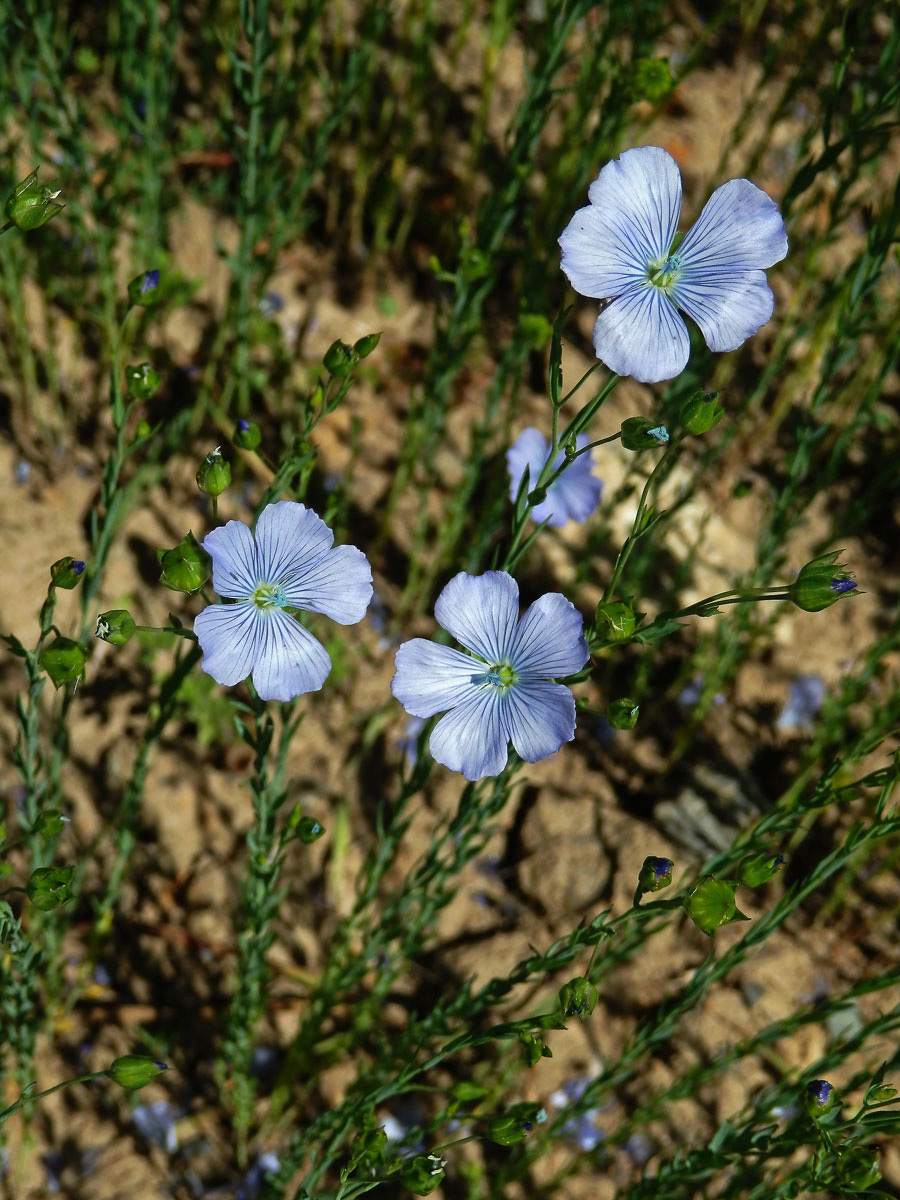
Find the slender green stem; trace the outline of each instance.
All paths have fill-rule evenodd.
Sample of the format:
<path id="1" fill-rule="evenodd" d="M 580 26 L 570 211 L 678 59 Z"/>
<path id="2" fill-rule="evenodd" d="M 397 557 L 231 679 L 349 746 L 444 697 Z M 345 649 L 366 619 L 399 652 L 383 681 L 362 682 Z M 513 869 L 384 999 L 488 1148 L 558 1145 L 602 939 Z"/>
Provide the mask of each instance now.
<path id="1" fill-rule="evenodd" d="M 40 1099 L 50 1095 L 64 1088 L 95 1079 L 107 1077 L 106 1071 L 85 1074 L 66 1080 L 40 1092 L 25 1094 L 21 1095 L 12 1105 L 0 1112 L 0 1126 L 4 1123 L 14 1112 Z"/>

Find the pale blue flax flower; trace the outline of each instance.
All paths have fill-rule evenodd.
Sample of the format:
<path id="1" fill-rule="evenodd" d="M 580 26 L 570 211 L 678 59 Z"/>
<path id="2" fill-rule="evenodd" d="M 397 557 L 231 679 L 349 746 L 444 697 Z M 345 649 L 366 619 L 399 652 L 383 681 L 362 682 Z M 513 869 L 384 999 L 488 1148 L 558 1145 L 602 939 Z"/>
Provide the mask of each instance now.
<path id="1" fill-rule="evenodd" d="M 489 571 L 479 577 L 460 572 L 444 587 L 434 607 L 437 621 L 467 649 L 467 653 L 418 638 L 402 644 L 397 651 L 392 693 L 412 716 L 428 717 L 445 712 L 430 734 L 429 751 L 437 761 L 471 780 L 497 775 L 506 767 L 509 741 L 524 761 L 534 762 L 549 756 L 574 737 L 576 704 L 569 688 L 550 681 L 580 671 L 589 657 L 581 615 L 563 595 L 551 592 L 538 599 L 519 618 L 519 590 L 516 582 L 507 572 Z"/>
<path id="2" fill-rule="evenodd" d="M 689 334 L 679 309 L 697 323 L 709 348 L 717 352 L 734 350 L 770 320 L 775 302 L 763 271 L 785 257 L 788 247 L 784 223 L 772 198 L 746 179 L 733 179 L 715 190 L 695 223 L 678 245 L 676 232 L 682 197 L 681 177 L 674 159 L 660 147 L 649 146 L 628 150 L 604 166 L 589 190 L 590 205 L 577 211 L 559 239 L 562 250 L 562 268 L 576 292 L 605 301 L 593 330 L 594 351 L 610 370 L 646 383 L 674 378 L 684 369 L 689 356 Z"/>
<path id="3" fill-rule="evenodd" d="M 531 517 L 538 524 L 548 519 L 551 526 L 562 527 L 570 520 L 582 523 L 592 515 L 598 505 L 603 486 L 602 481 L 593 475 L 590 453 L 585 453 L 574 459 L 563 473 L 547 489 L 546 498 L 532 508 Z M 531 427 L 523 431 L 506 455 L 510 479 L 510 498 L 514 503 L 526 466 L 529 470 L 529 487 L 534 489 L 539 475 L 547 460 L 550 448 L 547 440 L 538 429 Z M 555 457 L 552 465 L 554 472 L 565 461 L 565 450 L 560 450 Z M 582 434 L 576 437 L 576 449 L 581 450 L 589 444 L 588 435 Z"/>
<path id="4" fill-rule="evenodd" d="M 292 500 L 268 504 L 257 521 L 255 536 L 247 524 L 234 520 L 209 532 L 202 545 L 213 561 L 212 583 L 216 593 L 237 603 L 208 605 L 196 618 L 193 627 L 205 656 L 200 666 L 220 684 L 232 687 L 252 673 L 254 687 L 262 699 L 286 701 L 302 693 L 320 690 L 331 669 L 331 659 L 322 645 L 292 616 L 292 610 L 306 610 L 325 614 L 343 625 L 361 621 L 372 596 L 371 569 L 364 553 L 352 546 L 333 547 L 334 534 L 315 512 Z"/>

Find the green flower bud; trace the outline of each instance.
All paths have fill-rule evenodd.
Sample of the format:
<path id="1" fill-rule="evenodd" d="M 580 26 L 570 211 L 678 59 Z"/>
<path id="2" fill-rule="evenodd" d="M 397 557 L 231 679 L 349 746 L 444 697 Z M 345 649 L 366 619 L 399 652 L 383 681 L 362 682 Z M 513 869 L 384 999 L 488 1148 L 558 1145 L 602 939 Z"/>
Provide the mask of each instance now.
<path id="1" fill-rule="evenodd" d="M 489 1089 L 472 1081 L 464 1080 L 453 1085 L 450 1091 L 452 1098 L 459 1103 L 476 1103 L 488 1095 Z"/>
<path id="2" fill-rule="evenodd" d="M 199 544 L 190 530 L 180 544 L 170 550 L 157 549 L 157 557 L 162 570 L 159 581 L 169 589 L 192 593 L 201 589 L 210 577 L 211 566 L 209 557 Z"/>
<path id="3" fill-rule="evenodd" d="M 540 349 L 550 341 L 553 331 L 552 323 L 542 314 L 538 313 L 523 312 L 519 314 L 519 329 L 524 341 L 534 349 Z"/>
<path id="4" fill-rule="evenodd" d="M 644 861 L 638 876 L 638 884 L 641 894 L 656 892 L 669 886 L 672 881 L 673 862 L 665 857 L 647 856 Z"/>
<path id="5" fill-rule="evenodd" d="M 379 343 L 381 334 L 380 332 L 367 335 L 357 340 L 352 349 L 359 359 L 363 359 L 367 357 L 375 350 Z"/>
<path id="6" fill-rule="evenodd" d="M 350 1163 L 351 1167 L 361 1166 L 365 1168 L 376 1169 L 381 1165 L 388 1139 L 386 1132 L 381 1126 L 358 1133 L 351 1144 L 351 1156 Z"/>
<path id="7" fill-rule="evenodd" d="M 803 1107 L 806 1112 L 816 1122 L 836 1109 L 839 1104 L 836 1091 L 831 1083 L 825 1080 L 813 1080 L 807 1085 L 802 1098 Z"/>
<path id="8" fill-rule="evenodd" d="M 39 657 L 39 664 L 46 672 L 57 689 L 67 683 L 79 681 L 83 676 L 86 659 L 85 648 L 79 643 L 66 637 L 56 637 L 53 642 L 46 646 Z"/>
<path id="9" fill-rule="evenodd" d="M 33 871 L 26 885 L 26 893 L 30 901 L 40 910 L 49 911 L 62 906 L 70 900 L 69 888 L 75 869 L 70 866 L 39 868 Z"/>
<path id="10" fill-rule="evenodd" d="M 232 439 L 233 443 L 239 448 L 247 450 L 256 450 L 261 443 L 262 435 L 259 426 L 255 423 L 242 418 L 238 420 Z"/>
<path id="11" fill-rule="evenodd" d="M 404 1161 L 399 1177 L 401 1185 L 417 1195 L 427 1196 L 439 1186 L 445 1175 L 446 1160 L 434 1154 L 421 1154 Z"/>
<path id="12" fill-rule="evenodd" d="M 127 292 L 131 305 L 149 307 L 159 302 L 161 298 L 159 291 L 159 283 L 160 273 L 159 269 L 144 271 L 129 282 Z"/>
<path id="13" fill-rule="evenodd" d="M 50 571 L 52 586 L 68 590 L 74 589 L 80 583 L 85 567 L 84 561 L 74 559 L 69 555 L 58 560 L 51 565 Z"/>
<path id="14" fill-rule="evenodd" d="M 146 438 L 151 434 L 152 428 L 148 421 L 142 418 L 137 423 L 135 431 L 137 438 Z"/>
<path id="15" fill-rule="evenodd" d="M 576 1016 L 582 1020 L 591 1015 L 599 997 L 598 989 L 585 977 L 575 977 L 562 987 L 559 992 L 560 1006 L 564 1015 L 568 1017 Z"/>
<path id="16" fill-rule="evenodd" d="M 59 836 L 65 828 L 70 819 L 57 810 L 48 810 L 39 814 L 32 827 L 31 832 L 42 838 L 51 838 Z"/>
<path id="17" fill-rule="evenodd" d="M 136 631 L 136 624 L 130 613 L 126 610 L 119 609 L 106 611 L 98 616 L 95 632 L 95 636 L 101 640 L 117 646 L 125 645 L 133 636 Z"/>
<path id="18" fill-rule="evenodd" d="M 54 191 L 37 183 L 38 167 L 18 184 L 7 200 L 4 208 L 6 219 L 21 231 L 30 231 L 44 225 L 61 211 L 65 206 L 56 202 L 60 194 L 59 190 Z"/>
<path id="19" fill-rule="evenodd" d="M 143 1087 L 168 1068 L 166 1064 L 156 1061 L 148 1056 L 136 1055 L 128 1055 L 117 1058 L 105 1072 L 108 1077 L 121 1086 L 130 1090 L 135 1090 Z"/>
<path id="20" fill-rule="evenodd" d="M 162 381 L 162 377 L 145 361 L 144 363 L 125 367 L 125 380 L 127 393 L 132 399 L 143 400 L 148 400 L 154 396 Z"/>
<path id="21" fill-rule="evenodd" d="M 627 449 L 633 451 L 639 451 L 647 449 L 657 449 L 669 441 L 669 434 L 665 425 L 654 425 L 652 421 L 641 417 L 635 417 L 624 420 L 621 427 L 621 443 Z"/>
<path id="22" fill-rule="evenodd" d="M 523 1056 L 528 1067 L 532 1068 L 543 1057 L 552 1058 L 552 1050 L 532 1033 L 523 1029 L 519 1034 L 519 1040 L 523 1048 Z"/>
<path id="23" fill-rule="evenodd" d="M 343 377 L 350 373 L 359 360 L 359 355 L 355 348 L 337 339 L 327 350 L 323 359 L 323 364 L 330 374 L 337 377 Z"/>
<path id="24" fill-rule="evenodd" d="M 297 837 L 305 844 L 312 844 L 326 833 L 325 827 L 311 817 L 301 817 L 296 824 Z"/>
<path id="25" fill-rule="evenodd" d="M 756 853 L 747 856 L 741 860 L 738 869 L 738 879 L 740 884 L 750 887 L 758 887 L 769 880 L 782 869 L 786 857 L 782 854 Z"/>
<path id="26" fill-rule="evenodd" d="M 691 890 L 684 901 L 685 910 L 697 928 L 709 936 L 713 936 L 716 929 L 724 924 L 749 919 L 736 908 L 735 899 L 735 883 L 719 880 L 709 875 L 700 879 Z"/>
<path id="27" fill-rule="evenodd" d="M 821 611 L 837 601 L 842 595 L 854 591 L 857 586 L 852 572 L 847 572 L 835 564 L 842 551 L 826 553 L 812 560 L 801 568 L 796 579 L 789 589 L 788 595 L 795 605 L 807 612 Z"/>
<path id="28" fill-rule="evenodd" d="M 845 1189 L 862 1192 L 871 1187 L 881 1179 L 881 1173 L 878 1167 L 877 1151 L 863 1146 L 854 1146 L 840 1151 L 836 1171 L 838 1181 Z"/>
<path id="29" fill-rule="evenodd" d="M 666 58 L 638 58 L 634 64 L 631 82 L 633 94 L 654 104 L 666 98 L 675 83 Z"/>
<path id="30" fill-rule="evenodd" d="M 221 447 L 217 446 L 204 459 L 196 475 L 197 485 L 202 492 L 213 497 L 219 497 L 231 483 L 231 471 L 230 464 L 222 458 Z"/>
<path id="31" fill-rule="evenodd" d="M 608 642 L 623 642 L 629 640 L 635 631 L 636 623 L 636 618 L 631 604 L 623 601 L 608 601 L 599 603 L 595 612 L 594 622 L 598 635 Z"/>
<path id="32" fill-rule="evenodd" d="M 511 1146 L 522 1142 L 535 1124 L 543 1123 L 546 1119 L 546 1113 L 538 1103 L 523 1102 L 512 1106 L 505 1114 L 497 1115 L 489 1120 L 486 1133 L 488 1139 L 499 1145 Z"/>
<path id="33" fill-rule="evenodd" d="M 630 698 L 626 697 L 612 702 L 607 708 L 607 720 L 612 728 L 620 730 L 630 730 L 636 725 L 639 713 L 639 705 Z"/>
<path id="34" fill-rule="evenodd" d="M 699 389 L 686 399 L 681 406 L 680 415 L 680 425 L 689 433 L 695 435 L 701 435 L 711 430 L 721 419 L 724 415 L 724 409 L 718 402 L 719 392 L 705 393 Z"/>

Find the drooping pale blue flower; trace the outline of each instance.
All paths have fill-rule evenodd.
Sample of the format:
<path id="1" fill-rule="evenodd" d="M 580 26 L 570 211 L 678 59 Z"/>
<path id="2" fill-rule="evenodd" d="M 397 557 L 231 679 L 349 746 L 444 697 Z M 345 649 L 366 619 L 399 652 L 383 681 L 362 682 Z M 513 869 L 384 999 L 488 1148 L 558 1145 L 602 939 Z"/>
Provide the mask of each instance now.
<path id="1" fill-rule="evenodd" d="M 587 520 L 596 509 L 603 486 L 602 481 L 593 475 L 590 454 L 582 454 L 571 462 L 567 469 L 547 490 L 547 498 L 532 508 L 531 517 L 538 524 L 549 518 L 550 525 L 562 528 L 570 519 L 580 523 Z M 529 467 L 529 487 L 533 488 L 549 454 L 549 442 L 537 428 L 528 427 L 521 433 L 506 455 L 510 479 L 510 499 L 514 502 L 526 467 Z M 589 444 L 588 435 L 582 434 L 576 437 L 576 449 L 580 450 Z M 553 460 L 553 470 L 557 469 L 565 460 L 565 450 L 560 450 Z"/>
<path id="2" fill-rule="evenodd" d="M 262 699 L 286 701 L 302 693 L 319 690 L 331 670 L 331 660 L 325 649 L 291 614 L 291 610 L 307 610 L 325 614 L 343 625 L 361 621 L 372 596 L 371 569 L 363 553 L 352 545 L 333 547 L 334 534 L 319 516 L 299 502 L 281 501 L 268 505 L 260 515 L 254 534 L 245 523 L 233 520 L 209 533 L 202 543 L 213 563 L 212 584 L 217 593 L 238 603 L 209 605 L 196 618 L 193 627 L 205 655 L 200 666 L 219 683 L 230 687 L 252 674 L 254 687 Z"/>
<path id="3" fill-rule="evenodd" d="M 563 595 L 551 592 L 538 599 L 519 618 L 519 590 L 516 582 L 507 572 L 491 571 L 479 576 L 459 573 L 445 586 L 434 607 L 437 621 L 467 649 L 467 653 L 418 638 L 399 646 L 391 692 L 411 715 L 425 717 L 446 713 L 430 733 L 430 753 L 440 763 L 472 780 L 498 775 L 506 767 L 509 741 L 524 761 L 535 762 L 552 754 L 575 735 L 575 704 L 570 689 L 551 680 L 578 672 L 589 657 L 581 615 Z"/>
<path id="4" fill-rule="evenodd" d="M 696 321 L 710 350 L 718 352 L 734 350 L 770 320 L 775 302 L 763 270 L 784 258 L 789 248 L 783 221 L 772 198 L 746 179 L 733 179 L 715 190 L 681 244 L 675 245 L 682 194 L 681 176 L 674 159 L 661 147 L 649 146 L 628 150 L 604 166 L 589 190 L 590 205 L 577 211 L 559 239 L 562 250 L 562 268 L 577 293 L 605 301 L 593 329 L 595 354 L 614 372 L 648 383 L 677 377 L 688 361 L 690 343 L 687 328 L 678 309 Z"/>

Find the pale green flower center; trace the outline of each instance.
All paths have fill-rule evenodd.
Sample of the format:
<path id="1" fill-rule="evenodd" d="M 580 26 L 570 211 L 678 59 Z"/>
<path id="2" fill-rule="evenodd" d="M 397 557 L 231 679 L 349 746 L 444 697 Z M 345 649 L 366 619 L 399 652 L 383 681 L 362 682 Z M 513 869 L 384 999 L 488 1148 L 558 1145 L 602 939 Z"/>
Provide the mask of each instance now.
<path id="1" fill-rule="evenodd" d="M 498 663 L 490 666 L 488 670 L 481 676 L 480 683 L 504 690 L 509 689 L 517 679 L 516 673 L 511 665 L 507 663 Z"/>
<path id="2" fill-rule="evenodd" d="M 287 597 L 283 586 L 259 582 L 250 598 L 253 603 L 261 610 L 266 610 L 274 607 L 281 608 L 287 607 Z"/>
<path id="3" fill-rule="evenodd" d="M 662 290 L 668 295 L 680 277 L 683 269 L 683 264 L 678 252 L 671 252 L 662 258 L 655 260 L 648 264 L 647 273 L 648 283 Z"/>

